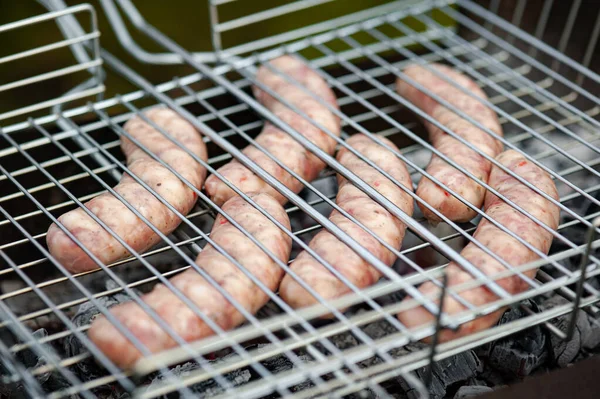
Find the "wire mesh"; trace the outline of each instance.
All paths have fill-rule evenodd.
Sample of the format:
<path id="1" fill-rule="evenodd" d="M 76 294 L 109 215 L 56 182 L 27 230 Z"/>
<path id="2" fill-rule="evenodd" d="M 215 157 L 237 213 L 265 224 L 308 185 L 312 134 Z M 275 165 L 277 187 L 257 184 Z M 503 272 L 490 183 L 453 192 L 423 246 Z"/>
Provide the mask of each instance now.
<path id="1" fill-rule="evenodd" d="M 44 27 L 59 20 L 81 18 L 88 22 L 89 27 L 78 35 L 70 36 L 60 40 L 53 40 L 52 32 L 48 28 L 48 38 L 24 41 L 25 46 L 15 52 L 1 56 L 0 61 L 3 71 L 20 70 L 19 65 L 23 63 L 37 62 L 45 57 L 50 60 L 62 51 L 71 50 L 75 59 L 66 64 L 49 63 L 49 69 L 32 76 L 23 75 L 17 72 L 6 73 L 7 82 L 0 83 L 0 93 L 7 98 L 18 98 L 28 91 L 42 91 L 53 84 L 60 85 L 61 78 L 68 77 L 78 84 L 74 89 L 54 98 L 36 96 L 33 103 L 25 103 L 21 101 L 3 102 L 3 107 L 0 111 L 0 119 L 5 123 L 23 115 L 36 115 L 36 111 L 45 110 L 82 99 L 99 98 L 105 89 L 103 83 L 102 61 L 99 55 L 99 35 L 95 11 L 90 5 L 83 4 L 11 22 L 0 26 L 0 34 L 7 43 L 16 37 L 33 36 L 36 28 Z M 91 47 L 90 55 L 80 52 L 83 44 Z M 80 77 L 90 75 L 86 80 Z"/>
<path id="2" fill-rule="evenodd" d="M 338 397 L 368 388 L 383 397 L 390 395 L 384 383 L 399 375 L 425 395 L 424 387 L 410 373 L 427 364 L 573 311 L 574 306 L 594 313 L 599 292 L 589 280 L 598 275 L 597 240 L 590 239 L 588 256 L 580 269 L 578 262 L 587 245 L 584 232 L 597 228 L 592 222 L 598 215 L 598 118 L 600 101 L 596 95 L 600 79 L 590 67 L 598 33 L 596 28 L 579 64 L 564 55 L 574 22 L 569 22 L 556 51 L 518 29 L 524 2 L 515 10 L 511 24 L 470 1 L 460 1 L 458 10 L 447 2 L 426 1 L 244 58 L 222 58 L 223 64 L 210 69 L 148 25 L 145 33 L 200 72 L 154 87 L 106 51 L 102 53 L 103 62 L 140 87 L 141 91 L 3 128 L 0 134 L 0 256 L 2 331 L 11 337 L 1 344 L 5 367 L 14 381 L 22 381 L 32 395 L 44 391 L 38 377 L 51 370 L 67 383 L 50 393 L 52 398 L 75 394 L 91 398 L 101 388 L 114 383 L 142 397 L 154 397 L 176 391 L 191 398 L 193 385 L 214 379 L 224 395 L 264 396 L 274 393 L 284 396 L 306 381 L 301 397 L 334 392 Z M 210 239 L 210 229 L 217 213 L 236 223 L 199 190 L 186 183 L 200 198 L 174 235 L 161 235 L 162 242 L 150 251 L 107 265 L 98 262 L 99 269 L 71 276 L 45 249 L 45 231 L 57 216 L 110 189 L 128 168 L 119 149 L 123 122 L 155 104 L 166 104 L 194 123 L 204 133 L 210 156 L 207 162 L 194 158 L 211 172 L 235 157 L 290 199 L 286 207 L 293 229 L 281 228 L 294 239 L 292 259 L 320 229 L 326 228 L 382 271 L 385 277 L 375 286 L 332 301 L 319 300 L 319 306 L 294 311 L 252 275 L 247 274 L 271 299 L 266 311 L 253 316 L 225 292 L 221 292 L 249 321 L 237 330 L 223 331 L 179 292 L 179 297 L 216 332 L 200 342 L 187 343 L 163 322 L 161 326 L 172 335 L 179 347 L 151 357 L 134 335 L 122 329 L 148 358 L 131 370 L 119 370 L 84 335 L 90 324 L 75 325 L 71 319 L 77 306 L 90 303 L 110 319 L 110 313 L 101 300 L 122 292 L 143 306 L 140 294 L 159 281 L 176 291 L 167 278 L 192 267 L 211 280 L 193 261 Z M 248 94 L 259 64 L 281 74 L 268 61 L 288 53 L 308 63 L 337 93 L 343 130 L 339 145 L 348 148 L 344 139 L 355 133 L 389 138 L 402 149 L 396 154 L 408 165 L 414 184 L 422 177 L 431 152 L 443 156 L 423 138 L 423 127 L 412 115 L 420 111 L 395 93 L 393 83 L 398 77 L 412 84 L 401 71 L 408 64 L 442 62 L 459 69 L 479 83 L 490 99 L 485 104 L 497 111 L 505 132 L 504 145 L 519 151 L 552 174 L 560 195 L 561 220 L 550 255 L 541 254 L 538 262 L 517 267 L 506 264 L 506 272 L 486 277 L 457 254 L 467 242 L 476 242 L 471 235 L 483 213 L 471 223 L 430 226 L 418 212 L 412 219 L 265 109 Z M 424 306 L 437 315 L 436 298 L 423 297 L 415 288 L 426 280 L 442 285 L 442 270 L 452 259 L 474 275 L 468 283 L 447 288 L 450 296 L 483 284 L 498 295 L 497 301 L 478 308 L 466 302 L 467 311 L 457 315 L 440 315 L 440 325 L 455 326 L 526 299 L 558 292 L 568 303 L 458 340 L 398 355 L 399 347 L 434 334 L 441 326 L 431 325 L 409 332 L 394 315 L 411 307 Z M 410 226 L 394 267 L 387 268 L 325 218 L 335 208 L 335 172 L 345 176 Z M 329 167 L 297 196 L 243 155 L 239 149 L 253 142 L 265 119 L 281 127 L 323 160 Z M 531 289 L 516 296 L 504 292 L 495 281 L 510 275 L 519 275 Z M 236 388 L 225 376 L 228 372 L 246 367 L 252 370 L 251 382 Z M 84 378 L 75 370 L 95 358 L 109 372 Z M 15 357 L 29 349 L 46 361 L 26 371 Z M 294 366 L 275 374 L 263 362 L 281 354 Z M 180 377 L 168 367 L 194 358 L 199 369 Z M 73 335 L 83 350 L 71 356 L 64 351 L 63 342 Z M 148 387 L 137 379 L 157 371 L 165 380 Z M 459 34 L 438 22 L 440 13 L 456 22 Z M 549 11 L 541 10 L 537 36 L 541 38 Z M 353 346 L 340 348 L 336 336 L 353 336 Z M 224 350 L 233 355 L 218 363 L 209 361 L 214 354 Z M 32 330 L 50 326 L 50 333 L 40 340 Z M 541 267 L 536 279 L 527 279 L 522 272 Z M 317 317 L 331 312 L 335 317 L 326 324 Z M 145 310 L 160 324 L 160 318 L 146 306 Z M 75 136 L 88 145 L 83 148 L 72 140 Z M 375 321 L 387 329 L 373 332 Z M 399 302 L 406 293 L 416 300 Z M 574 287 L 584 274 L 588 282 Z M 288 265 L 279 261 L 278 265 L 289 273 Z"/>

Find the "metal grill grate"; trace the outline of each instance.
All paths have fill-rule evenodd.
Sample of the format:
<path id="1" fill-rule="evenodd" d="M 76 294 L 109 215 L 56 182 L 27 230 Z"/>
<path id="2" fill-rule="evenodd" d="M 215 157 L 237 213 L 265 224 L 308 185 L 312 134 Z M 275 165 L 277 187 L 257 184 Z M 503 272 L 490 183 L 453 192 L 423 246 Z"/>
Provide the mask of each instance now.
<path id="1" fill-rule="evenodd" d="M 600 100 L 596 95 L 600 86 L 600 75 L 587 68 L 592 61 L 600 26 L 598 18 L 580 64 L 564 55 L 571 31 L 564 32 L 557 51 L 493 14 L 500 2 L 491 2 L 490 11 L 468 0 L 460 0 L 457 8 L 444 1 L 396 2 L 396 10 L 256 54 L 221 57 L 221 64 L 212 67 L 202 64 L 151 26 L 143 24 L 143 32 L 200 73 L 153 86 L 104 50 L 102 61 L 142 90 L 3 128 L 0 134 L 0 280 L 4 283 L 0 297 L 0 327 L 18 341 L 0 340 L 0 349 L 9 380 L 21 381 L 32 396 L 45 394 L 38 377 L 52 370 L 67 381 L 66 386 L 51 393 L 51 398 L 75 394 L 93 398 L 95 389 L 114 382 L 144 398 L 176 391 L 192 397 L 191 385 L 214 378 L 224 396 L 262 397 L 272 393 L 291 394 L 290 388 L 307 380 L 314 385 L 298 393 L 301 397 L 334 392 L 338 397 L 367 388 L 383 397 L 389 394 L 381 383 L 399 375 L 424 396 L 427 389 L 411 372 L 430 363 L 542 322 L 563 339 L 565 334 L 545 322 L 579 308 L 595 314 L 598 291 L 589 280 L 598 274 L 594 219 L 600 216 L 598 154 Z M 141 304 L 138 290 L 194 266 L 193 260 L 207 240 L 215 216 L 223 210 L 190 185 L 200 199 L 176 232 L 150 251 L 86 273 L 71 276 L 45 249 L 45 231 L 57 216 L 110 189 L 126 168 L 118 147 L 124 121 L 153 104 L 166 104 L 191 121 L 205 134 L 210 159 L 205 165 L 210 173 L 233 156 L 288 197 L 294 247 L 293 258 L 320 228 L 326 228 L 381 270 L 385 278 L 375 286 L 340 299 L 294 312 L 274 293 L 262 286 L 272 300 L 267 316 L 244 313 L 249 323 L 231 332 L 215 328 L 215 336 L 187 345 L 179 337 L 177 349 L 145 358 L 132 370 L 119 370 L 84 335 L 89 325 L 77 326 L 71 320 L 75 307 L 90 302 L 110 319 L 110 313 L 99 300 L 123 291 Z M 490 279 L 457 254 L 469 241 L 477 223 L 457 224 L 450 222 L 433 228 L 418 214 L 411 218 L 264 108 L 248 94 L 257 67 L 286 52 L 309 63 L 337 93 L 343 127 L 340 147 L 348 136 L 359 131 L 373 138 L 388 137 L 402 149 L 397 155 L 407 164 L 415 184 L 422 177 L 431 152 L 445 158 L 422 137 L 422 129 L 411 113 L 437 123 L 394 92 L 393 82 L 397 76 L 413 84 L 400 70 L 409 63 L 445 62 L 472 77 L 489 94 L 489 102 L 481 101 L 497 111 L 505 132 L 504 147 L 516 149 L 552 174 L 560 193 L 561 220 L 551 253 L 533 264 L 511 268 Z M 442 270 L 451 259 L 473 274 L 473 281 L 447 289 L 451 295 L 478 285 L 487 285 L 500 299 L 480 309 L 466 302 L 467 311 L 454 316 L 442 315 L 440 322 L 447 326 L 457 325 L 524 300 L 557 291 L 568 300 L 567 304 L 537 313 L 527 307 L 528 317 L 434 347 L 424 345 L 408 355 L 396 356 L 395 349 L 436 333 L 440 324 L 409 332 L 394 316 L 408 307 L 425 306 L 436 315 L 435 298 L 425 298 L 414 288 L 427 279 L 441 285 Z M 335 171 L 345 176 L 410 226 L 397 262 L 390 270 L 325 218 L 335 206 Z M 296 196 L 237 150 L 254 141 L 264 118 L 281 127 L 328 164 L 329 169 Z M 494 281 L 512 274 L 520 275 L 531 289 L 519 295 L 508 295 Z M 224 376 L 227 372 L 249 366 L 259 378 L 237 389 Z M 109 373 L 85 380 L 74 370 L 94 357 Z M 260 361 L 283 354 L 295 368 L 274 375 Z M 44 357 L 46 363 L 26 370 L 17 357 L 28 349 Z M 167 367 L 191 359 L 198 361 L 198 370 L 178 377 Z M 61 342 L 72 335 L 81 341 L 84 351 L 75 355 L 64 354 Z M 165 380 L 148 388 L 134 379 L 159 371 Z M 350 332 L 357 344 L 340 350 L 333 342 L 333 337 Z M 390 329 L 383 335 L 373 337 L 368 324 L 385 319 Z M 51 321 L 56 327 L 42 340 L 32 334 L 32 330 Z M 236 354 L 218 363 L 208 361 L 213 354 L 226 349 Z M 437 22 L 440 14 L 454 21 L 458 30 Z M 315 322 L 316 317 L 333 312 L 335 320 L 325 323 Z M 542 266 L 534 281 L 521 273 Z M 442 104 L 479 127 L 477 122 L 440 100 Z M 309 363 L 294 352 L 302 347 L 310 356 Z M 398 294 L 410 294 L 416 300 L 400 303 Z M 540 21 L 546 23 L 551 7 L 541 10 Z M 254 340 L 270 344 L 266 350 L 253 347 Z M 372 357 L 379 359 L 369 368 L 360 363 Z M 514 14 L 512 23 L 519 24 L 521 5 Z M 355 311 L 343 313 L 337 310 L 355 304 Z M 106 289 L 104 282 L 108 277 L 117 284 Z M 440 125 L 449 134 L 461 140 L 453 132 Z"/>

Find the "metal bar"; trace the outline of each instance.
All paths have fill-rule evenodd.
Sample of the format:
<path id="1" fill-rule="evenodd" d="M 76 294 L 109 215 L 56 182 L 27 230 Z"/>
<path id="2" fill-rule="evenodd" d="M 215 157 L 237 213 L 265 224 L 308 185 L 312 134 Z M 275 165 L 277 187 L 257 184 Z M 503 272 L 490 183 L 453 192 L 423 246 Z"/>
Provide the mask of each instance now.
<path id="1" fill-rule="evenodd" d="M 587 242 L 586 247 L 581 259 L 580 266 L 580 278 L 577 284 L 576 293 L 577 293 L 573 305 L 573 313 L 570 319 L 565 336 L 565 338 L 568 342 L 573 336 L 578 318 L 578 313 L 579 307 L 583 293 L 583 289 L 586 278 L 586 275 L 591 248 L 595 237 L 595 228 L 593 227 L 600 225 L 600 219 L 596 218 L 592 225 L 595 226 L 587 229 L 586 240 Z"/>
<path id="2" fill-rule="evenodd" d="M 442 276 L 442 288 L 439 295 L 439 306 L 440 310 L 436 316 L 435 321 L 435 331 L 432 337 L 432 340 L 430 352 L 429 363 L 425 371 L 424 384 L 429 387 L 430 387 L 432 381 L 434 360 L 436 353 L 436 348 L 439 342 L 439 335 L 442 329 L 441 324 L 441 317 L 443 312 L 445 299 L 446 299 L 446 293 L 448 286 L 448 276 L 445 270 Z"/>
<path id="3" fill-rule="evenodd" d="M 570 7 L 570 10 L 565 23 L 557 48 L 560 53 L 565 54 L 566 47 L 570 38 L 574 25 L 579 9 L 581 5 L 581 0 L 574 0 Z M 560 65 L 558 60 L 554 58 L 552 65 L 552 70 L 558 70 Z"/>
<path id="4" fill-rule="evenodd" d="M 511 25 L 507 22 L 489 12 L 482 7 L 470 0 L 455 0 L 462 7 L 491 22 L 495 25 L 526 42 L 531 43 L 544 52 L 581 73 L 587 77 L 600 84 L 600 75 L 583 66 L 572 59 L 536 38 Z"/>
<path id="5" fill-rule="evenodd" d="M 229 21 L 220 23 L 214 26 L 214 30 L 218 32 L 223 32 L 238 28 L 247 25 L 277 17 L 283 15 L 298 11 L 334 1 L 335 0 L 305 0 L 301 1 L 297 1 L 265 10 Z"/>
<path id="6" fill-rule="evenodd" d="M 591 61 L 600 36 L 600 13 L 599 13 L 593 28 L 584 57 L 582 63 L 585 67 L 589 67 Z M 584 80 L 584 76 L 582 74 L 578 74 L 577 78 L 576 83 L 581 86 Z"/>
<path id="7" fill-rule="evenodd" d="M 35 83 L 46 80 L 56 77 L 63 76 L 87 69 L 91 67 L 98 66 L 102 64 L 102 59 L 98 59 L 82 64 L 74 65 L 38 75 L 33 77 L 27 78 L 10 83 L 5 84 L 0 86 L 0 92 L 5 91 Z"/>
<path id="8" fill-rule="evenodd" d="M 530 327 L 564 314 L 570 311 L 570 305 L 569 304 L 553 309 L 547 313 L 532 316 L 517 320 L 510 324 L 503 325 L 475 333 L 464 338 L 448 342 L 440 345 L 441 348 L 435 360 L 438 361 L 458 353 L 508 335 L 514 333 L 515 325 L 519 326 L 519 329 Z M 392 363 L 386 363 L 370 367 L 365 371 L 372 375 L 388 369 L 397 369 L 404 366 L 406 371 L 413 370 L 427 365 L 426 357 L 428 353 L 427 349 L 409 354 L 406 356 L 394 359 Z M 189 384 L 195 383 L 197 379 L 202 376 L 197 373 L 192 373 L 184 377 Z M 251 387 L 256 387 L 261 382 L 250 382 L 244 386 L 244 393 L 249 395 Z M 354 358 L 355 354 L 360 352 L 362 348 L 353 348 L 345 352 L 348 358 Z M 395 334 L 380 340 L 382 345 L 400 338 Z M 584 301 L 581 306 L 589 306 L 589 304 L 600 301 L 600 299 L 596 299 Z M 278 374 L 282 379 L 289 376 L 290 372 L 283 372 Z M 146 395 L 141 397 L 150 397 Z M 301 381 L 295 380 L 296 383 Z M 221 398 L 224 396 L 217 396 Z"/>
<path id="9" fill-rule="evenodd" d="M 13 22 L 0 25 L 0 33 L 44 21 L 55 19 L 58 17 L 70 14 L 73 14 L 81 12 L 86 11 L 93 13 L 94 11 L 92 6 L 88 4 L 82 4 L 80 5 L 73 6 L 63 10 L 50 12 L 43 14 L 31 17 L 21 20 Z"/>
<path id="10" fill-rule="evenodd" d="M 32 105 L 20 108 L 16 110 L 10 111 L 0 114 L 0 120 L 2 120 L 29 113 L 56 105 L 98 94 L 105 91 L 105 85 L 98 85 L 100 86 L 83 91 L 45 101 Z"/>
<path id="11" fill-rule="evenodd" d="M 213 47 L 217 57 L 222 50 L 221 33 L 215 28 L 219 25 L 218 9 L 217 4 L 212 0 L 208 2 L 210 23 L 211 27 L 211 35 Z"/>
<path id="12" fill-rule="evenodd" d="M 550 14 L 554 1 L 555 0 L 545 0 L 538 21 L 536 25 L 535 33 L 534 34 L 537 39 L 541 40 L 545 31 L 549 18 Z M 530 55 L 533 57 L 535 57 L 537 53 L 537 48 L 532 46 L 532 51 L 533 51 Z"/>
<path id="13" fill-rule="evenodd" d="M 70 39 L 61 40 L 61 41 L 42 46 L 37 47 L 33 49 L 24 51 L 6 56 L 0 58 L 0 64 L 10 62 L 31 56 L 39 54 L 61 48 L 67 47 L 73 44 L 79 43 L 99 37 L 100 33 L 97 31 L 93 31 L 95 32 L 88 33 L 82 36 Z"/>

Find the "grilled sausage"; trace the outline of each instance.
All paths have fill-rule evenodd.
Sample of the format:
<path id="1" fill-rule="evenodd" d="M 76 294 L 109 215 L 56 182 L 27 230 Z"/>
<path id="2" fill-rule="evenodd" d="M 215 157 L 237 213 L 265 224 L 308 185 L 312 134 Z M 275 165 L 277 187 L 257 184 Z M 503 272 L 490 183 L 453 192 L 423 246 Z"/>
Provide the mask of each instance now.
<path id="1" fill-rule="evenodd" d="M 309 181 L 313 180 L 326 165 L 289 135 L 268 121 L 256 141 L 276 158 L 300 176 Z M 256 79 L 276 93 L 334 134 L 340 136 L 340 122 L 338 117 L 321 104 L 309 94 L 262 65 L 257 72 Z M 334 139 L 267 93 L 254 86 L 254 96 L 275 115 L 330 155 L 334 152 L 336 143 Z M 337 102 L 334 94 L 321 77 L 298 59 L 290 56 L 282 56 L 270 62 L 275 68 L 300 83 L 308 90 L 337 109 Z M 287 202 L 286 198 L 240 163 L 235 159 L 217 170 L 220 174 L 243 192 L 266 192 L 283 204 Z M 249 145 L 242 152 L 282 183 L 297 194 L 302 188 L 302 184 L 257 148 Z M 212 175 L 207 179 L 205 187 L 212 200 L 219 205 L 236 194 L 216 176 Z"/>
<path id="2" fill-rule="evenodd" d="M 154 160 L 123 135 L 121 141 L 121 148 L 126 157 L 129 172 L 137 176 L 180 212 L 185 215 L 191 210 L 197 198 L 194 192 L 166 168 Z M 161 240 L 150 228 L 118 199 L 109 193 L 104 193 L 86 203 L 86 207 L 105 223 L 120 237 L 136 251 L 143 252 Z M 124 129 L 150 151 L 180 174 L 197 188 L 201 188 L 206 175 L 206 170 L 180 147 L 170 141 L 160 132 L 136 116 L 125 124 Z M 127 257 L 129 253 L 109 232 L 104 229 L 80 208 L 61 215 L 58 220 L 88 249 L 105 264 Z M 182 221 L 155 197 L 126 173 L 114 189 L 118 193 L 164 234 L 170 234 Z M 160 107 L 147 111 L 147 117 L 166 131 L 201 159 L 207 160 L 206 147 L 199 132 L 188 122 L 172 110 Z M 56 225 L 52 224 L 49 229 L 46 238 L 49 251 L 65 268 L 74 273 L 87 271 L 98 267 L 90 257 Z"/>
<path id="3" fill-rule="evenodd" d="M 552 229 L 556 229 L 559 222 L 559 208 L 499 168 L 493 166 L 489 181 L 490 186 L 512 201 L 518 206 Z M 552 234 L 488 191 L 485 200 L 486 214 L 500 224 L 543 253 L 548 253 L 552 242 Z M 495 254 L 513 266 L 518 266 L 538 259 L 538 255 L 485 219 L 482 219 L 473 236 Z M 500 154 L 496 159 L 503 165 L 554 199 L 558 199 L 557 190 L 550 176 L 541 169 L 528 161 L 517 152 L 510 150 Z M 472 243 L 469 243 L 460 254 L 485 274 L 491 276 L 507 269 L 503 265 Z M 504 309 L 461 325 L 457 333 L 445 330 L 440 333 L 440 341 L 446 341 L 488 328 L 497 322 Z M 463 291 L 459 295 L 474 306 L 481 306 L 498 299 L 485 285 Z M 410 328 L 434 321 L 434 317 L 423 308 L 419 307 L 400 313 L 398 317 L 400 321 Z M 527 283 L 520 277 L 515 275 L 497 280 L 498 285 L 511 294 L 517 294 L 527 289 Z M 448 287 L 472 280 L 472 276 L 454 263 L 450 263 L 447 268 Z M 467 309 L 454 298 L 447 296 L 444 305 L 444 311 L 452 315 Z M 439 288 L 430 282 L 426 282 L 419 289 L 423 295 L 439 297 Z M 532 269 L 522 273 L 532 279 L 538 270 Z"/>
<path id="4" fill-rule="evenodd" d="M 396 83 L 398 92 L 434 119 L 470 143 L 481 152 L 493 158 L 503 150 L 502 143 L 442 105 L 426 94 L 399 78 Z M 414 65 L 403 70 L 406 75 L 498 135 L 502 136 L 502 129 L 494 111 L 423 67 Z M 429 122 L 425 121 L 431 143 L 435 148 L 482 181 L 487 183 L 492 164 L 478 153 L 460 142 Z M 477 208 L 481 208 L 485 194 L 485 188 L 434 154 L 426 171 Z M 428 178 L 422 177 L 417 188 L 416 194 L 452 221 L 463 222 L 470 221 L 477 213 Z M 432 64 L 433 68 L 480 98 L 487 99 L 485 94 L 474 81 L 444 65 Z M 423 205 L 419 204 L 424 216 L 434 224 L 440 223 L 441 219 Z"/>
<path id="5" fill-rule="evenodd" d="M 400 249 L 406 226 L 384 208 L 338 174 L 339 190 L 336 201 L 339 206 L 354 217 L 372 232 L 394 248 Z M 308 245 L 358 288 L 362 288 L 372 285 L 381 277 L 381 273 L 326 230 L 321 230 Z M 410 216 L 413 211 L 413 201 L 408 193 L 349 151 L 344 148 L 337 155 L 338 161 Z M 350 288 L 336 277 L 304 250 L 289 266 L 295 273 L 317 292 L 326 299 L 336 298 L 350 292 Z M 412 188 L 410 176 L 403 162 L 391 152 L 376 143 L 366 136 L 359 134 L 348 139 L 347 143 L 368 159 L 375 163 L 408 189 Z M 334 209 L 329 219 L 384 263 L 390 266 L 397 258 L 370 234 Z M 289 275 L 285 275 L 280 288 L 280 295 L 287 303 L 296 308 L 310 305 L 316 303 L 316 299 L 302 287 Z M 391 142 L 384 139 L 389 146 L 396 148 Z"/>
<path id="6" fill-rule="evenodd" d="M 213 240 L 271 290 L 276 290 L 282 278 L 283 270 L 239 230 L 220 215 L 216 219 L 211 234 Z M 267 302 L 268 296 L 259 288 L 237 267 L 208 244 L 197 258 L 196 263 L 204 270 L 250 313 L 254 313 Z M 169 280 L 176 287 L 207 316 L 223 329 L 230 329 L 244 322 L 244 316 L 207 281 L 192 268 Z M 187 341 L 193 341 L 213 334 L 212 329 L 166 286 L 158 283 L 151 292 L 142 298 L 171 328 Z M 226 201 L 222 209 L 283 262 L 288 262 L 291 246 L 291 238 L 239 196 Z M 111 312 L 119 320 L 153 353 L 176 346 L 176 342 L 136 303 L 130 302 L 112 307 Z M 92 325 L 89 331 L 89 337 L 112 361 L 123 367 L 128 367 L 141 357 L 141 353 L 104 317 L 100 317 Z M 280 204 L 267 194 L 253 194 L 249 196 L 267 212 L 289 229 L 289 220 L 285 211 Z"/>

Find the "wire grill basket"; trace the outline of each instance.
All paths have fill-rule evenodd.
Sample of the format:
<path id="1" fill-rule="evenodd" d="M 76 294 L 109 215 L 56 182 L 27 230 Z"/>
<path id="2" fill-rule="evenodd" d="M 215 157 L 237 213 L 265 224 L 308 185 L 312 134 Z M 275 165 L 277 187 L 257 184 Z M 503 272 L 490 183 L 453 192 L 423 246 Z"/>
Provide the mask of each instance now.
<path id="1" fill-rule="evenodd" d="M 152 26 L 129 0 L 100 0 L 100 4 L 120 42 L 135 57 L 146 64 L 187 64 L 195 73 L 155 85 L 99 45 L 94 9 L 88 4 L 68 7 L 60 0 L 44 0 L 48 13 L 0 26 L 0 32 L 42 21 L 56 21 L 65 40 L 0 58 L 0 64 L 58 48 L 71 48 L 76 66 L 0 86 L 0 92 L 21 85 L 57 78 L 71 71 L 88 71 L 92 77 L 61 97 L 2 113 L 0 120 L 23 117 L 52 106 L 50 114 L 1 126 L 0 135 L 0 346 L 3 385 L 32 396 L 109 396 L 103 389 L 125 391 L 140 397 L 155 397 L 175 392 L 194 397 L 193 387 L 211 380 L 214 396 L 264 397 L 275 394 L 344 396 L 367 389 L 382 397 L 393 395 L 384 382 L 400 376 L 409 388 L 426 398 L 428 388 L 413 372 L 442 359 L 540 324 L 562 339 L 570 339 L 579 309 L 595 316 L 600 298 L 595 279 L 599 272 L 596 239 L 600 184 L 598 134 L 600 109 L 597 41 L 600 34 L 600 7 L 595 2 L 518 0 L 391 1 L 239 44 L 227 45 L 226 32 L 307 12 L 318 13 L 331 3 L 343 8 L 343 0 L 296 1 L 223 20 L 223 11 L 242 0 L 208 0 L 213 52 L 190 53 Z M 140 301 L 141 292 L 189 268 L 205 244 L 213 222 L 222 209 L 194 187 L 200 199 L 176 231 L 150 250 L 88 272 L 72 275 L 46 250 L 45 237 L 49 225 L 61 214 L 112 188 L 127 169 L 119 147 L 124 122 L 155 104 L 165 104 L 201 130 L 209 152 L 208 172 L 235 158 L 290 199 L 286 209 L 291 221 L 292 260 L 318 231 L 326 228 L 385 274 L 376 285 L 330 302 L 320 298 L 316 306 L 294 311 L 263 285 L 271 301 L 242 326 L 230 331 L 216 330 L 213 336 L 144 358 L 131 369 L 121 370 L 85 336 L 91 320 L 81 316 L 91 309 L 110 317 L 108 306 L 123 298 Z M 355 132 L 392 140 L 401 150 L 395 154 L 407 164 L 415 185 L 421 177 L 432 152 L 444 157 L 426 139 L 415 114 L 435 122 L 393 90 L 397 77 L 427 92 L 401 72 L 408 64 L 447 63 L 477 81 L 490 97 L 482 102 L 496 112 L 505 131 L 504 146 L 516 150 L 548 172 L 557 184 L 561 217 L 550 254 L 533 263 L 507 269 L 496 276 L 485 276 L 459 255 L 484 213 L 468 224 L 443 223 L 433 228 L 418 212 L 411 218 L 255 100 L 249 92 L 258 67 L 285 53 L 307 62 L 337 92 L 343 131 L 337 146 L 348 147 L 344 140 Z M 335 173 L 340 173 L 408 225 L 408 232 L 394 267 L 386 268 L 326 217 L 336 206 Z M 240 151 L 254 139 L 266 119 L 281 128 L 328 165 L 325 172 L 295 195 Z M 443 270 L 453 260 L 475 277 L 466 284 L 446 288 L 451 295 L 483 284 L 499 297 L 495 302 L 454 315 L 440 314 L 435 299 L 420 295 L 416 287 L 427 280 L 443 285 Z M 454 341 L 425 345 L 398 356 L 400 348 L 507 306 L 521 307 L 527 316 Z M 75 107 L 68 102 L 104 92 L 102 67 L 139 87 L 137 91 Z M 435 324 L 410 331 L 394 317 L 399 311 L 422 305 L 438 316 Z M 520 277 L 529 289 L 519 295 L 508 295 L 496 281 L 512 274 Z M 552 295 L 563 296 L 563 305 L 534 310 L 522 301 Z M 265 366 L 265 361 L 281 355 L 291 365 L 277 373 Z M 133 39 L 140 34 L 161 46 L 165 52 L 151 53 Z M 251 371 L 246 384 L 234 385 L 225 375 L 242 369 Z M 570 313 L 572 322 L 563 332 L 548 321 Z M 93 27 L 87 33 L 72 15 L 90 13 Z M 173 366 L 193 360 L 194 370 L 180 374 Z M 490 131 L 442 100 L 442 104 L 484 130 Z M 352 346 L 340 347 L 339 336 L 352 336 Z M 526 278 L 524 271 L 540 268 L 535 279 Z M 57 388 L 48 383 L 49 376 L 62 382 Z M 318 317 L 331 313 L 334 319 L 324 322 Z M 30 353 L 40 361 L 29 365 Z M 407 293 L 414 301 L 399 301 Z M 148 386 L 150 376 L 159 378 Z"/>

